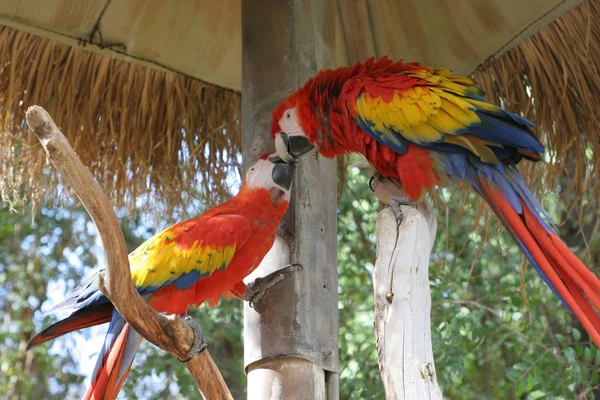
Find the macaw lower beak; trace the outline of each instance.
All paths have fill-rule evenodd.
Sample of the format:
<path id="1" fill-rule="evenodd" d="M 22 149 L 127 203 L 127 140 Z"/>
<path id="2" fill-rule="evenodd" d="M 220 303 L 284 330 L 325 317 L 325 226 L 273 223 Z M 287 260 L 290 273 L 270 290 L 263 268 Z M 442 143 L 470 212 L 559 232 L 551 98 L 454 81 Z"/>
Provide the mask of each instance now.
<path id="1" fill-rule="evenodd" d="M 286 132 L 281 132 L 275 136 L 275 147 L 277 153 L 281 159 L 287 162 L 295 162 L 296 159 L 312 150 L 315 146 L 311 143 L 307 137 L 298 135 L 289 136 Z"/>
<path id="2" fill-rule="evenodd" d="M 278 156 L 273 156 L 269 157 L 269 161 L 274 164 L 272 172 L 272 178 L 273 182 L 282 188 L 288 191 L 290 190 L 294 178 L 296 167 L 295 161 L 290 163 L 286 162 Z"/>

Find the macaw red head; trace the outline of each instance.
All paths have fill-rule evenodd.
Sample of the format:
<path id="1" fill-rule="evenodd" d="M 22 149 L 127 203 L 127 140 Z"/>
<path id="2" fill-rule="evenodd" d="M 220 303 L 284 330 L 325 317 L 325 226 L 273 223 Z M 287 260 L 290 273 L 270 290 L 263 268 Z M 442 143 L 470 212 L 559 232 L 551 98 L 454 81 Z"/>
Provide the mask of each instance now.
<path id="1" fill-rule="evenodd" d="M 285 201 L 289 201 L 291 188 L 296 168 L 295 163 L 287 163 L 274 153 L 270 153 L 262 155 L 247 171 L 245 177 L 245 185 L 254 188 L 261 188 L 270 192 L 273 202 Z"/>
<path id="2" fill-rule="evenodd" d="M 287 162 L 294 162 L 299 157 L 307 153 L 314 148 L 320 126 L 315 115 L 311 110 L 309 106 L 308 97 L 304 95 L 302 88 L 279 105 L 272 114 L 272 135 L 275 140 L 275 146 L 277 154 L 281 159 Z"/>

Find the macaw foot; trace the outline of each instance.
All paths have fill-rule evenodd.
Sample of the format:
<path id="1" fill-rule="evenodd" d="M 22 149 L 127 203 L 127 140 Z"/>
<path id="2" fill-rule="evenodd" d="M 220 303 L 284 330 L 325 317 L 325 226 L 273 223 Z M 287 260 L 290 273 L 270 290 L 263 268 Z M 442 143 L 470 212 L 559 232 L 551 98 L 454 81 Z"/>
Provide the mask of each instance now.
<path id="1" fill-rule="evenodd" d="M 374 183 L 376 182 L 380 183 L 384 183 L 391 182 L 395 187 L 398 191 L 400 191 L 404 192 L 404 190 L 399 180 L 397 179 L 393 179 L 386 177 L 385 177 L 378 172 L 375 172 L 371 177 L 369 181 L 369 187 L 374 193 L 376 189 L 375 190 Z"/>
<path id="2" fill-rule="evenodd" d="M 411 206 L 416 208 L 416 202 L 407 197 L 403 196 L 401 197 L 396 197 L 389 200 L 385 205 L 390 208 L 393 212 L 397 220 L 397 224 L 399 227 L 403 220 L 403 215 L 401 207 L 403 205 Z"/>
<path id="3" fill-rule="evenodd" d="M 246 286 L 246 290 L 242 298 L 244 300 L 249 302 L 250 307 L 254 308 L 254 304 L 258 302 L 264 295 L 268 289 L 277 283 L 292 275 L 294 273 L 302 270 L 303 266 L 301 264 L 294 263 L 285 266 L 263 277 L 257 279 Z"/>
<path id="4" fill-rule="evenodd" d="M 375 188 L 373 186 L 374 181 L 376 180 L 380 180 L 382 179 L 382 175 L 377 172 L 373 174 L 369 180 L 369 184 L 368 182 L 369 187 L 372 192 L 375 192 Z"/>
<path id="5" fill-rule="evenodd" d="M 193 344 L 188 353 L 188 358 L 184 360 L 178 360 L 184 363 L 188 362 L 198 354 L 201 353 L 207 349 L 208 345 L 207 341 L 203 335 L 200 326 L 189 316 L 187 316 L 182 319 L 193 331 L 194 335 L 194 340 Z"/>

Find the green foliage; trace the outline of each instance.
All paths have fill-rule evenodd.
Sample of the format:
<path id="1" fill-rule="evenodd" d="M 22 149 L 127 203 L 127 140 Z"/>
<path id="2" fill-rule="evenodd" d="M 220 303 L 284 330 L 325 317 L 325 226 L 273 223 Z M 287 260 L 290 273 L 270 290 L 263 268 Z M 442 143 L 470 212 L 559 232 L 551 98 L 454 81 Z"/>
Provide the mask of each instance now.
<path id="1" fill-rule="evenodd" d="M 445 396 L 450 399 L 483 399 L 514 398 L 531 400 L 548 398 L 565 399 L 592 399 L 599 394 L 600 352 L 585 333 L 528 264 L 524 269 L 520 251 L 491 215 L 483 213 L 472 191 L 441 191 L 434 193 L 439 227 L 431 259 L 430 276 L 432 300 L 432 335 L 437 375 Z M 29 398 L 69 398 L 78 396 L 85 371 L 79 371 L 72 355 L 77 352 L 69 335 L 57 347 L 43 346 L 25 355 L 22 347 L 34 330 L 50 324 L 54 317 L 42 317 L 41 307 L 48 298 L 47 286 L 65 291 L 73 287 L 96 261 L 93 254 L 95 235 L 81 210 L 45 211 L 32 227 L 28 216 L 0 212 L 0 306 L 5 316 L 0 332 L 0 374 L 10 379 L 0 379 L 0 397 Z M 379 205 L 368 188 L 368 174 L 350 166 L 338 210 L 340 353 L 340 391 L 342 399 L 383 399 L 384 395 L 377 364 L 377 354 L 373 332 L 373 295 L 372 276 L 375 257 L 375 226 Z M 243 369 L 242 308 L 240 300 L 222 300 L 217 309 L 204 305 L 192 313 L 210 342 L 211 353 L 237 399 L 245 399 L 246 380 Z M 143 343 L 120 398 L 168 399 L 173 398 L 198 398 L 197 390 L 184 365 L 150 344 Z M 129 249 L 133 248 L 159 229 L 143 218 L 123 222 Z M 549 212 L 556 217 L 561 213 L 556 196 L 545 198 Z M 569 229 L 569 244 L 576 248 L 585 248 L 575 238 L 579 232 Z M 597 247 L 590 247 L 590 259 L 598 260 Z"/>
<path id="2" fill-rule="evenodd" d="M 11 213 L 6 210 L 0 210 L 0 307 L 3 319 L 0 331 L 0 375 L 9 379 L 0 379 L 0 398 L 31 398 L 58 399 L 78 387 L 84 377 L 77 373 L 69 350 L 61 354 L 52 351 L 50 346 L 39 347 L 35 352 L 25 352 L 25 347 L 35 331 L 52 323 L 56 318 L 52 316 L 42 317 L 42 306 L 48 298 L 47 284 L 57 282 L 67 290 L 72 289 L 86 268 L 97 263 L 92 254 L 84 249 L 92 247 L 84 213 L 76 210 L 69 211 L 62 209 L 56 211 L 46 210 L 32 223 L 31 216 Z M 79 265 L 74 265 L 68 261 L 73 256 L 77 257 Z M 67 338 L 61 342 L 66 344 L 72 342 Z"/>
<path id="3" fill-rule="evenodd" d="M 598 382 L 597 349 L 582 329 L 529 265 L 521 270 L 523 258 L 519 249 L 490 214 L 481 214 L 476 194 L 442 191 L 437 192 L 438 232 L 431 258 L 430 277 L 432 300 L 432 338 L 438 379 L 446 397 L 452 399 L 488 399 L 509 398 L 530 399 L 549 398 L 594 398 Z M 375 223 L 378 207 L 367 186 L 368 175 L 362 174 L 355 168 L 350 168 L 347 176 L 348 182 L 339 206 L 340 335 L 341 396 L 345 399 L 384 398 L 378 372 L 372 322 L 374 318 L 371 277 L 375 252 Z M 546 202 L 551 215 L 559 214 L 555 197 Z"/>
<path id="4" fill-rule="evenodd" d="M 340 322 L 339 344 L 340 350 L 340 394 L 343 399 L 383 399 L 384 394 L 377 364 L 377 354 L 373 331 L 374 309 L 372 275 L 374 267 L 375 254 L 375 224 L 379 206 L 368 186 L 369 176 L 361 172 L 356 168 L 350 168 L 347 173 L 347 183 L 339 204 L 338 215 L 339 316 Z"/>
<path id="5" fill-rule="evenodd" d="M 243 321 L 243 312 L 242 303 L 238 300 L 222 300 L 217 308 L 212 308 L 205 304 L 197 309 L 191 310 L 190 314 L 200 326 L 209 343 L 209 348 L 212 356 L 224 377 L 233 396 L 237 399 L 245 397 L 246 379 L 243 370 L 243 339 L 242 335 Z M 127 398 L 152 399 L 184 398 L 191 399 L 198 399 L 198 392 L 194 381 L 184 365 L 175 358 L 145 341 L 140 348 L 123 389 Z M 158 376 L 158 379 L 146 379 L 150 376 Z"/>
<path id="6" fill-rule="evenodd" d="M 594 367 L 588 360 L 596 349 L 587 336 L 583 338 L 578 324 L 528 263 L 521 269 L 523 258 L 518 248 L 509 236 L 489 214 L 478 220 L 475 207 L 464 208 L 464 204 L 476 204 L 475 194 L 469 194 L 468 201 L 449 200 L 449 213 L 437 215 L 440 228 L 435 244 L 430 271 L 430 279 L 432 286 L 432 316 L 434 352 L 439 380 L 445 395 L 450 398 L 473 399 L 519 398 L 526 399 L 547 398 L 595 398 L 591 389 L 598 384 L 589 369 Z M 454 218 L 461 212 L 466 213 L 464 218 Z M 470 228 L 473 221 L 479 221 L 474 229 Z M 550 213 L 556 213 L 556 208 L 549 208 Z M 467 244 L 462 243 L 468 237 Z"/>

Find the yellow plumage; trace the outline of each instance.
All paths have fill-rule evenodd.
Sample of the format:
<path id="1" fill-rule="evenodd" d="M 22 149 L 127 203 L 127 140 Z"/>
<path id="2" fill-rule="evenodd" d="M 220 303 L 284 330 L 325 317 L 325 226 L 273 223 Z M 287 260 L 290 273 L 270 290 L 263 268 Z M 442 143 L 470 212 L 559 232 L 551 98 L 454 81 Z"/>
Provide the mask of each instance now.
<path id="1" fill-rule="evenodd" d="M 442 141 L 463 147 L 478 155 L 483 161 L 493 163 L 499 162 L 490 147 L 497 145 L 463 134 L 468 128 L 478 125 L 481 121 L 475 110 L 482 109 L 493 111 L 495 106 L 463 96 L 472 85 L 478 91 L 471 79 L 451 76 L 450 70 L 435 70 L 435 75 L 425 71 L 417 71 L 408 73 L 432 84 L 429 86 L 417 86 L 401 91 L 396 91 L 391 101 L 386 103 L 381 97 L 372 97 L 367 91 L 361 94 L 355 104 L 355 111 L 362 120 L 371 122 L 373 130 L 386 136 L 386 140 L 401 146 L 401 140 L 394 132 L 400 133 L 403 137 L 415 143 L 430 143 Z"/>
<path id="2" fill-rule="evenodd" d="M 486 145 L 488 142 L 476 140 L 470 137 L 457 135 L 450 135 L 445 138 L 445 142 L 455 144 L 468 149 L 474 154 L 478 156 L 482 161 L 490 163 L 500 163 L 493 151 Z"/>
<path id="3" fill-rule="evenodd" d="M 463 147 L 479 157 L 483 162 L 494 163 L 500 162 L 491 148 L 503 146 L 493 143 L 465 133 L 482 123 L 477 111 L 483 111 L 493 114 L 500 114 L 502 109 L 483 101 L 473 99 L 470 95 L 484 95 L 471 78 L 453 76 L 452 71 L 445 69 L 436 69 L 432 71 L 424 69 L 404 73 L 409 77 L 418 78 L 422 83 L 409 88 L 399 89 L 394 92 L 390 102 L 386 102 L 382 96 L 373 96 L 367 91 L 361 92 L 354 104 L 354 110 L 361 120 L 367 122 L 373 131 L 388 143 L 403 147 L 403 138 L 417 144 L 436 143 L 443 142 Z"/>
<path id="4" fill-rule="evenodd" d="M 177 236 L 169 229 L 158 234 L 147 241 L 130 254 L 129 258 L 133 282 L 136 287 L 158 287 L 169 281 L 173 281 L 179 277 L 195 270 L 199 271 L 202 275 L 210 275 L 216 270 L 230 264 L 236 249 L 235 244 L 224 248 L 213 248 L 207 245 L 203 245 L 197 241 L 190 247 L 185 249 L 179 247 L 175 240 Z"/>

